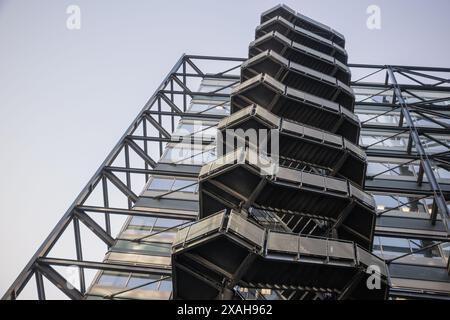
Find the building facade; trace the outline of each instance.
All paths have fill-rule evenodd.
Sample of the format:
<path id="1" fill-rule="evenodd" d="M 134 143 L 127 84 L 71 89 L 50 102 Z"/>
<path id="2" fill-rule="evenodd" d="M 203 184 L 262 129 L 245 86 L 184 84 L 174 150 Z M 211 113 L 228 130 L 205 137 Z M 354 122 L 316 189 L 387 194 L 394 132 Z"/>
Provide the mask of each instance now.
<path id="1" fill-rule="evenodd" d="M 63 293 L 73 299 L 156 299 L 189 298 L 189 292 L 177 282 L 190 283 L 180 271 L 173 273 L 172 262 L 176 260 L 182 271 L 188 259 L 173 260 L 172 254 L 190 239 L 187 230 L 198 224 L 198 218 L 215 217 L 204 206 L 218 207 L 208 203 L 208 192 L 212 192 L 202 179 L 205 166 L 219 160 L 223 154 L 217 148 L 217 130 L 222 128 L 228 116 L 248 106 L 239 100 L 240 82 L 264 74 L 279 76 L 272 64 L 288 66 L 282 85 L 298 86 L 311 82 L 311 88 L 302 87 L 303 91 L 316 90 L 316 96 L 323 98 L 327 91 L 321 88 L 329 82 L 338 87 L 336 95 L 329 99 L 351 107 L 350 114 L 343 110 L 344 115 L 357 121 L 357 129 L 337 129 L 327 132 L 356 139 L 352 144 L 339 146 L 341 151 L 347 148 L 351 154 L 332 176 L 329 164 L 309 162 L 306 170 L 305 160 L 289 163 L 295 170 L 324 177 L 343 177 L 361 188 L 360 193 L 373 196 L 373 222 L 367 217 L 356 232 L 330 231 L 327 223 L 318 223 L 317 216 L 300 221 L 277 214 L 278 210 L 255 210 L 251 215 L 252 229 L 256 225 L 280 234 L 287 231 L 313 239 L 326 237 L 324 258 L 330 266 L 329 240 L 349 240 L 372 252 L 374 262 L 378 257 L 387 267 L 385 273 L 389 299 L 450 299 L 449 236 L 450 162 L 450 88 L 448 84 L 450 69 L 405 66 L 346 64 L 345 40 L 339 33 L 283 6 L 278 6 L 262 14 L 261 25 L 257 27 L 255 41 L 250 44 L 250 59 L 195 56 L 183 56 L 166 78 L 49 237 L 4 296 L 7 300 L 16 298 L 31 278 L 36 278 L 37 298 L 45 298 L 43 278 L 62 288 Z M 214 293 L 223 298 L 266 299 L 298 299 L 369 298 L 363 294 L 352 296 L 330 287 L 284 283 L 279 286 L 266 282 L 262 285 L 246 282 L 232 281 L 226 286 L 232 293 L 216 288 Z M 86 261 L 83 256 L 80 222 L 88 227 L 101 240 L 107 244 L 108 251 L 102 262 Z M 69 225 L 73 225 L 77 259 L 49 257 L 52 248 Z M 317 137 L 317 132 L 303 130 L 302 137 L 325 149 L 335 135 Z M 77 284 L 71 287 L 56 266 L 77 268 Z M 117 236 L 111 232 L 110 217 L 114 215 L 126 216 L 126 222 Z M 318 72 L 320 61 L 326 61 L 331 56 L 335 65 L 328 73 Z M 213 278 L 210 264 L 196 259 L 197 269 Z M 85 275 L 87 269 L 98 270 L 91 284 L 87 287 Z M 122 205 L 112 204 L 112 188 L 122 196 Z M 296 66 L 294 58 L 304 53 L 303 64 Z M 317 162 L 329 160 L 333 154 L 325 150 L 323 158 Z M 301 49 L 289 57 L 287 47 Z M 226 220 L 243 219 L 228 212 Z M 365 281 L 352 275 L 347 283 Z M 104 225 L 91 217 L 104 216 Z M 200 231 L 210 236 L 214 230 L 205 230 L 200 226 Z M 95 206 L 88 202 L 97 191 Z M 331 179 L 322 194 L 332 189 Z M 266 107 L 264 99 L 252 102 Z M 339 257 L 339 264 L 343 264 L 346 257 Z M 332 208 L 338 201 L 325 204 Z M 282 193 L 273 193 L 273 198 L 280 197 Z M 358 287 L 341 285 L 341 289 Z M 232 194 L 229 187 L 223 193 Z M 298 260 L 307 255 L 303 251 Z M 226 204 L 226 209 L 237 209 Z M 267 44 L 267 38 L 276 42 Z"/>

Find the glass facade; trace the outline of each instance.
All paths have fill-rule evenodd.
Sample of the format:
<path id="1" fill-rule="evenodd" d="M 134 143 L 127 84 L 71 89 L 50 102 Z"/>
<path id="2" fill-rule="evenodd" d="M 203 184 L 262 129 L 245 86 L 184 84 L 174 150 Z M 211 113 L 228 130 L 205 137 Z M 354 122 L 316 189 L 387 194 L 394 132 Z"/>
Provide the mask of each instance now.
<path id="1" fill-rule="evenodd" d="M 173 138 L 182 137 L 182 142 L 171 142 L 167 144 L 159 163 L 173 165 L 173 175 L 169 176 L 151 175 L 140 196 L 142 198 L 152 198 L 160 196 L 164 199 L 170 199 L 178 202 L 181 212 L 186 201 L 198 203 L 198 184 L 196 178 L 188 178 L 176 175 L 187 170 L 186 165 L 197 173 L 201 166 L 216 159 L 215 147 L 216 127 L 218 121 L 214 118 L 195 118 L 195 114 L 218 116 L 226 116 L 230 113 L 229 104 L 229 99 L 225 100 L 221 97 L 208 96 L 208 100 L 198 96 L 192 99 L 186 112 L 193 115 L 181 119 L 172 135 Z M 128 258 L 145 257 L 140 261 L 145 261 L 145 265 L 160 266 L 170 267 L 171 246 L 178 228 L 186 224 L 189 220 L 155 218 L 151 217 L 133 217 L 128 220 L 110 251 L 116 253 L 115 258 L 125 262 Z M 154 274 L 141 277 L 128 273 L 99 272 L 90 290 L 88 298 L 111 298 L 111 294 L 128 290 L 124 293 L 116 295 L 113 299 L 148 299 L 171 298 L 172 283 L 170 278 L 154 282 L 162 277 Z M 236 81 L 219 81 L 212 79 L 203 79 L 198 91 L 205 93 L 224 93 L 229 94 Z M 174 208 L 173 203 L 166 205 L 161 202 L 150 208 L 159 212 L 170 211 Z M 271 297 L 272 293 L 250 290 L 253 298 Z M 191 143 L 188 138 L 202 139 L 206 144 Z M 138 243 L 133 241 L 140 238 L 145 240 Z"/>

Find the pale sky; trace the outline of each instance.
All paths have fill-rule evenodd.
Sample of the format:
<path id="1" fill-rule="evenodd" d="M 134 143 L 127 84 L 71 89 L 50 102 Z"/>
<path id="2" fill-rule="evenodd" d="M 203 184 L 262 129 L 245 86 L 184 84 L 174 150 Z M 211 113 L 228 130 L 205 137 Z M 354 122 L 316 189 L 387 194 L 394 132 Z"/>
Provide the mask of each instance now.
<path id="1" fill-rule="evenodd" d="M 0 296 L 5 291 L 92 175 L 167 73 L 182 53 L 245 57 L 261 13 L 279 2 L 266 0 L 227 1 L 197 0 L 132 1 L 90 0 L 0 0 L 0 149 L 0 249 L 2 254 L 0 280 Z M 449 67 L 450 38 L 448 32 L 450 28 L 450 0 L 419 1 L 403 0 L 299 0 L 285 2 L 290 7 L 343 33 L 346 37 L 350 63 L 422 65 Z M 66 7 L 73 4 L 81 8 L 81 30 L 66 29 Z M 381 30 L 369 30 L 366 25 L 368 5 L 378 5 L 381 10 Z"/>

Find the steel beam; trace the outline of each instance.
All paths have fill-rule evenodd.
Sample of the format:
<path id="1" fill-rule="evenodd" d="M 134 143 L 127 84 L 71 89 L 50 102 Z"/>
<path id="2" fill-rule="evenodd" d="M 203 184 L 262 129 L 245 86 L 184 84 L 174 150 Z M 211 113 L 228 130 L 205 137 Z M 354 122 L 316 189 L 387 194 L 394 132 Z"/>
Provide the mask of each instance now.
<path id="1" fill-rule="evenodd" d="M 111 247 L 114 245 L 115 241 L 109 234 L 90 217 L 85 213 L 83 212 L 78 208 L 75 212 L 76 218 L 83 222 L 89 229 L 109 247 Z M 77 224 L 78 226 L 78 222 L 77 220 Z M 78 259 L 81 260 L 83 259 Z"/>
<path id="2" fill-rule="evenodd" d="M 172 219 L 194 220 L 198 217 L 195 216 L 191 216 L 184 214 L 164 212 L 162 211 L 148 211 L 133 209 L 132 210 L 119 208 L 107 208 L 92 206 L 80 206 L 76 209 L 83 211 L 97 213 L 103 213 L 107 212 L 111 214 L 131 216 L 152 217 Z"/>
<path id="3" fill-rule="evenodd" d="M 149 100 L 135 119 L 130 125 L 118 142 L 80 193 L 42 244 L 32 257 L 16 279 L 3 295 L 2 299 L 15 299 L 27 283 L 34 273 L 34 267 L 37 260 L 42 257 L 46 256 L 71 221 L 75 207 L 81 205 L 82 203 L 92 191 L 94 185 L 96 185 L 101 178 L 103 173 L 104 167 L 109 165 L 113 162 L 123 145 L 125 138 L 131 134 L 135 130 L 145 111 L 147 111 L 152 105 L 160 91 L 161 91 L 169 84 L 171 74 L 175 73 L 180 67 L 186 56 L 183 54 L 157 89 L 154 95 Z"/>
<path id="4" fill-rule="evenodd" d="M 77 216 L 76 218 L 75 216 L 73 220 L 75 239 L 76 252 L 77 260 L 83 261 L 82 247 L 81 236 L 79 221 L 79 217 Z M 83 295 L 86 291 L 85 276 L 84 270 L 82 268 L 78 268 L 79 272 L 80 290 Z"/>
<path id="5" fill-rule="evenodd" d="M 38 263 L 37 268 L 42 275 L 43 275 L 59 289 L 66 295 L 71 299 L 76 300 L 80 300 L 83 298 L 83 294 L 75 288 L 73 284 L 70 283 L 55 270 L 48 265 L 42 265 Z"/>
<path id="6" fill-rule="evenodd" d="M 46 300 L 44 284 L 42 275 L 40 271 L 36 269 L 35 274 L 36 282 L 38 298 L 40 300 Z"/>
<path id="7" fill-rule="evenodd" d="M 104 262 L 82 261 L 68 259 L 46 258 L 41 258 L 37 261 L 39 265 L 54 266 L 64 266 L 62 267 L 77 266 L 86 269 L 120 272 L 128 272 L 144 274 L 169 275 L 171 274 L 171 269 L 167 268 L 158 268 L 143 266 L 139 266 L 131 264 L 114 262 Z"/>
<path id="8" fill-rule="evenodd" d="M 127 185 L 120 180 L 117 176 L 110 172 L 104 172 L 104 174 L 108 179 L 108 180 L 116 186 L 127 198 L 133 202 L 137 202 L 138 197 L 133 191 L 129 189 Z"/>

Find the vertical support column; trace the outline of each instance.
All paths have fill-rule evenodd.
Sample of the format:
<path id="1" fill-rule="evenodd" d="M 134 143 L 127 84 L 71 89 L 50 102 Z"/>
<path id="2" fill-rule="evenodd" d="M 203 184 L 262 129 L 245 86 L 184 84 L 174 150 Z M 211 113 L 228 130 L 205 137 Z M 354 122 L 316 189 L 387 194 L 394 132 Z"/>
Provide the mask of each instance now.
<path id="1" fill-rule="evenodd" d="M 81 261 L 83 260 L 82 247 L 80 229 L 79 221 L 77 217 L 74 217 L 73 220 L 75 238 L 76 252 L 77 260 Z M 85 294 L 86 290 L 85 285 L 85 275 L 83 267 L 79 267 L 79 272 L 80 290 L 82 294 Z"/>
<path id="2" fill-rule="evenodd" d="M 173 104 L 174 102 L 174 95 L 173 90 L 174 92 L 173 78 L 170 82 L 170 100 Z M 173 114 L 171 116 L 171 127 L 173 133 L 175 130 L 175 118 Z M 173 109 L 170 110 L 173 112 Z"/>
<path id="3" fill-rule="evenodd" d="M 142 120 L 143 130 L 143 136 L 146 137 L 147 137 L 147 121 L 145 117 L 144 116 Z M 144 151 L 148 156 L 148 143 L 147 139 L 144 139 Z M 147 172 L 145 175 L 145 179 L 144 184 L 149 180 L 149 175 Z M 148 164 L 145 160 L 144 166 L 145 170 L 148 170 L 149 168 Z"/>
<path id="4" fill-rule="evenodd" d="M 163 127 L 162 120 L 161 109 L 162 111 L 161 103 L 161 99 L 158 99 L 158 106 L 157 104 L 158 110 L 158 124 L 161 126 L 159 127 Z M 162 142 L 161 140 L 158 142 L 159 146 L 159 156 L 161 157 L 163 153 L 163 147 Z M 158 130 L 158 137 L 161 139 L 162 139 L 162 134 L 160 130 Z"/>
<path id="5" fill-rule="evenodd" d="M 35 274 L 36 283 L 37 289 L 38 299 L 41 300 L 46 300 L 45 293 L 45 289 L 42 275 L 37 269 L 34 274 Z"/>
<path id="6" fill-rule="evenodd" d="M 104 176 L 102 176 L 102 183 L 103 199 L 103 203 L 105 208 L 109 208 L 109 198 L 108 193 L 107 178 Z M 108 235 L 111 235 L 111 228 L 110 217 L 109 213 L 105 213 L 105 228 Z"/>
<path id="7" fill-rule="evenodd" d="M 129 148 L 128 144 L 125 144 L 124 147 L 125 161 L 125 165 L 128 170 L 130 168 Z M 129 190 L 131 190 L 131 179 L 130 172 L 128 171 L 126 173 L 126 185 Z M 132 203 L 131 199 L 128 197 L 128 208 L 131 209 L 133 204 Z"/>
<path id="8" fill-rule="evenodd" d="M 183 84 L 185 88 L 187 83 L 186 78 L 186 58 L 185 60 L 184 58 L 182 67 L 183 77 Z M 187 106 L 187 98 L 185 89 L 184 88 L 183 97 L 183 112 L 186 112 Z"/>

